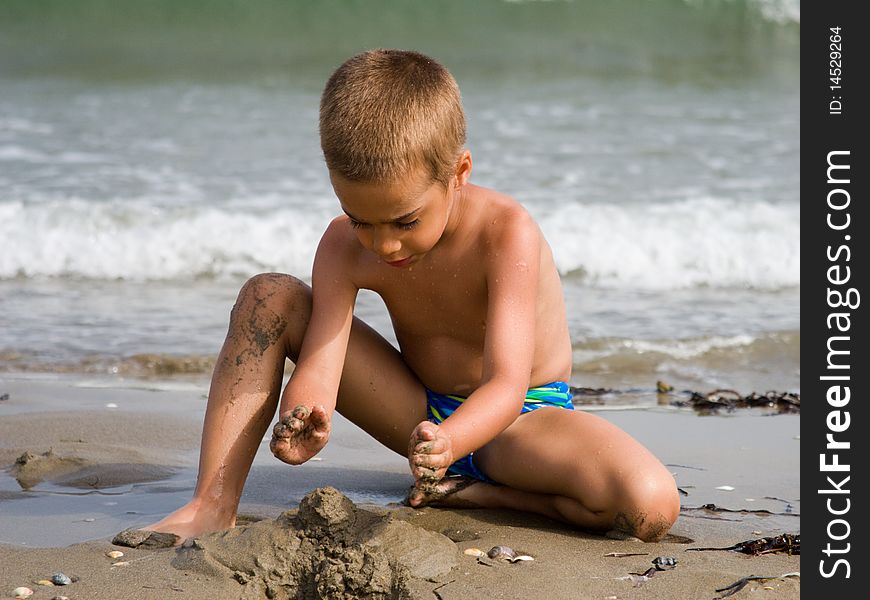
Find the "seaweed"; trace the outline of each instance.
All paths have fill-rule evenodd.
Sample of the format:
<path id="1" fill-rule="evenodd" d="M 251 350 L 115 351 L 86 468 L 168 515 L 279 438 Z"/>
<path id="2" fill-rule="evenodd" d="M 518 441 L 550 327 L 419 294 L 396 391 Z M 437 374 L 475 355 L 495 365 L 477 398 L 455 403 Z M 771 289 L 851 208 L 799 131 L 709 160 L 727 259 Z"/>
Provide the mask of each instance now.
<path id="1" fill-rule="evenodd" d="M 775 512 L 765 509 L 731 509 L 719 506 L 713 503 L 709 503 L 694 507 L 681 506 L 681 511 L 688 511 L 703 510 L 713 512 L 726 512 L 746 514 L 764 515 L 791 516 L 799 517 L 801 513 L 796 513 L 791 510 L 791 505 L 789 504 L 784 512 Z"/>
<path id="2" fill-rule="evenodd" d="M 765 537 L 752 540 L 743 541 L 728 547 L 720 547 L 688 548 L 687 551 L 729 551 L 738 552 L 754 556 L 774 553 L 783 552 L 789 555 L 800 555 L 800 534 L 785 534 L 769 537 Z"/>
<path id="3" fill-rule="evenodd" d="M 758 576 L 752 575 L 742 578 L 728 586 L 714 590 L 717 592 L 726 592 L 720 596 L 718 596 L 713 600 L 720 600 L 732 596 L 744 588 L 750 581 L 764 581 L 773 579 L 777 579 L 789 577 L 799 577 L 799 573 L 788 573 L 778 576 Z"/>
<path id="4" fill-rule="evenodd" d="M 707 393 L 703 393 L 687 390 L 682 393 L 690 395 L 688 400 L 677 400 L 670 402 L 674 406 L 683 407 L 688 406 L 700 412 L 710 414 L 724 409 L 729 412 L 741 408 L 775 408 L 780 414 L 800 412 L 800 393 L 769 391 L 762 394 L 754 392 L 744 396 L 734 390 L 726 389 L 717 389 Z"/>
<path id="5" fill-rule="evenodd" d="M 574 397 L 575 405 L 605 404 L 605 397 L 629 394 L 655 394 L 659 399 L 659 404 L 666 403 L 676 407 L 689 407 L 704 415 L 715 414 L 721 411 L 731 412 L 737 409 L 748 408 L 766 408 L 775 409 L 778 414 L 800 413 L 800 393 L 769 391 L 763 393 L 753 392 L 745 396 L 732 389 L 716 389 L 709 392 L 701 392 L 690 390 L 674 391 L 674 387 L 662 381 L 657 381 L 655 390 L 635 388 L 624 389 L 577 387 L 571 386 L 570 390 Z"/>

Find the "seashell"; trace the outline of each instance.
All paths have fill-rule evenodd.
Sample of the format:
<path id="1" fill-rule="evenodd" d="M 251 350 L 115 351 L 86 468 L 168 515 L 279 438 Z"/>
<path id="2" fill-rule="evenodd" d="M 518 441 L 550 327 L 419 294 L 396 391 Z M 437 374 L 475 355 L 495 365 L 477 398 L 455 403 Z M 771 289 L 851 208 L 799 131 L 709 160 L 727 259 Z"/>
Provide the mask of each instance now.
<path id="1" fill-rule="evenodd" d="M 28 598 L 34 594 L 33 590 L 27 587 L 22 586 L 16 588 L 12 590 L 12 594 L 15 598 L 19 600 Z"/>
<path id="2" fill-rule="evenodd" d="M 476 548 L 469 548 L 464 550 L 464 554 L 477 557 L 483 557 L 488 555 L 480 549 Z"/>
<path id="3" fill-rule="evenodd" d="M 520 561 L 534 561 L 534 558 L 532 556 L 519 554 L 518 555 L 508 560 L 513 563 Z"/>
<path id="4" fill-rule="evenodd" d="M 124 556 L 124 553 L 120 551 L 114 550 L 106 553 L 106 556 L 110 558 L 115 559 L 120 558 Z"/>
<path id="5" fill-rule="evenodd" d="M 122 561 L 113 563 L 112 564 L 113 567 L 127 566 L 130 564 L 129 561 Z"/>
<path id="6" fill-rule="evenodd" d="M 73 583 L 72 579 L 66 575 L 62 573 L 56 573 L 52 575 L 51 580 L 55 585 L 62 586 L 68 585 Z"/>
<path id="7" fill-rule="evenodd" d="M 487 552 L 487 556 L 492 559 L 504 558 L 509 560 L 514 558 L 518 555 L 512 548 L 505 546 L 498 545 L 492 548 Z"/>
<path id="8" fill-rule="evenodd" d="M 53 587 L 55 585 L 52 581 L 44 579 L 41 580 L 37 581 L 36 580 L 36 585 L 43 586 L 49 586 Z"/>

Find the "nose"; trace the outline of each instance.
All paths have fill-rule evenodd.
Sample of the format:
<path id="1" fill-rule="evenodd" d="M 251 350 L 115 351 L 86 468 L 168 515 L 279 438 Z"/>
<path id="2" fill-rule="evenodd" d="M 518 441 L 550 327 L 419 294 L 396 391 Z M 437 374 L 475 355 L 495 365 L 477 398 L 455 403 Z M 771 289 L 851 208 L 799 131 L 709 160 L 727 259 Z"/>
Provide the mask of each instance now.
<path id="1" fill-rule="evenodd" d="M 387 257 L 396 254 L 401 248 L 401 242 L 395 237 L 386 232 L 379 232 L 375 231 L 373 235 L 373 240 L 372 240 L 374 252 L 383 257 Z"/>

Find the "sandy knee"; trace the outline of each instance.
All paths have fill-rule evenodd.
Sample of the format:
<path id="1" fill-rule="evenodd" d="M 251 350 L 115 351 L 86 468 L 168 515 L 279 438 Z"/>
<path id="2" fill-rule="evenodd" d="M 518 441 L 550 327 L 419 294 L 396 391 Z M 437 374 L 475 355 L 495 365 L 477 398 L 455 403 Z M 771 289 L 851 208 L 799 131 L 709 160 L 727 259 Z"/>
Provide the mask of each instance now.
<path id="1" fill-rule="evenodd" d="M 676 521 L 680 511 L 679 496 L 674 479 L 668 474 L 657 476 L 648 476 L 628 482 L 613 512 L 613 528 L 637 537 L 645 541 L 657 541 L 664 537 Z"/>
<path id="2" fill-rule="evenodd" d="M 253 276 L 242 286 L 236 302 L 231 311 L 229 337 L 238 337 L 247 342 L 255 354 L 261 356 L 278 343 L 287 355 L 294 354 L 293 349 L 297 352 L 309 320 L 311 311 L 311 291 L 309 286 L 293 276 L 276 273 L 264 273 Z"/>

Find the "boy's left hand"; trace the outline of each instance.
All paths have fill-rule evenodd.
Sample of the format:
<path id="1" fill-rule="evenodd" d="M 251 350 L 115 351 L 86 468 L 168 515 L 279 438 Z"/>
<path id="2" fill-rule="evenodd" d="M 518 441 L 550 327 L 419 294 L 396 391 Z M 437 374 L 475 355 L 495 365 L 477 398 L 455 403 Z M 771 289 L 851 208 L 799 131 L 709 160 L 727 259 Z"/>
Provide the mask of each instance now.
<path id="1" fill-rule="evenodd" d="M 426 483 L 434 483 L 440 480 L 445 476 L 447 469 L 454 461 L 451 439 L 441 431 L 439 426 L 429 421 L 422 421 L 414 430 L 411 435 L 408 454 L 411 471 L 415 479 L 415 485 Z"/>

